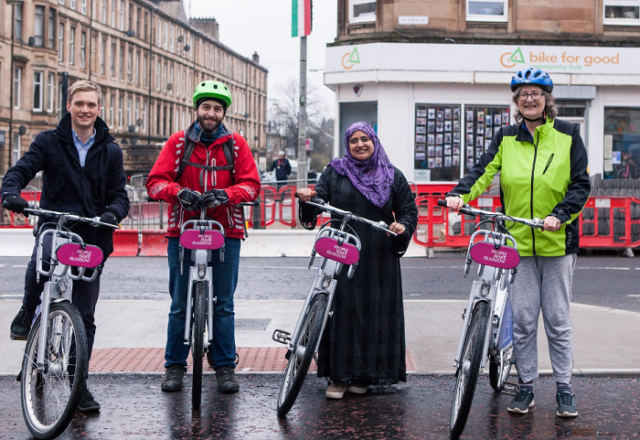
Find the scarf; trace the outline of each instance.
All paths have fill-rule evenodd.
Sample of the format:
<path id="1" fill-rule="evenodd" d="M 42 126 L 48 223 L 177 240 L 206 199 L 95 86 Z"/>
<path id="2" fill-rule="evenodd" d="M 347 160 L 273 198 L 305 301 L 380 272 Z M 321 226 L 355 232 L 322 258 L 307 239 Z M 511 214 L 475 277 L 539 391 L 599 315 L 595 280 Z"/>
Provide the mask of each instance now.
<path id="1" fill-rule="evenodd" d="M 350 126 L 345 133 L 345 154 L 342 159 L 335 158 L 329 164 L 340 176 L 347 176 L 356 189 L 378 208 L 382 208 L 389 199 L 394 179 L 394 167 L 389 160 L 385 151 L 372 127 L 364 122 L 357 122 Z M 356 131 L 363 131 L 374 143 L 374 151 L 371 157 L 364 161 L 357 160 L 351 155 L 349 145 L 350 139 Z"/>
<path id="2" fill-rule="evenodd" d="M 225 132 L 224 124 L 221 123 L 215 132 L 211 133 L 207 133 L 203 132 L 201 127 L 200 127 L 198 122 L 196 121 L 194 126 L 196 134 L 197 134 L 199 139 L 204 143 L 209 145 L 222 136 Z"/>

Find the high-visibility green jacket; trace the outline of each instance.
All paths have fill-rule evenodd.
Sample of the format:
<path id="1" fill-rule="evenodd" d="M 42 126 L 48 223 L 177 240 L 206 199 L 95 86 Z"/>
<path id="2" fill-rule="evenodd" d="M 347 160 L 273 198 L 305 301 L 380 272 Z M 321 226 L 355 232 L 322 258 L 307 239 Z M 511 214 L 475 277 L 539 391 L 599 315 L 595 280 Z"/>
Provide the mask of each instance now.
<path id="1" fill-rule="evenodd" d="M 557 217 L 563 225 L 557 232 L 542 231 L 517 223 L 509 230 L 517 242 L 521 256 L 560 256 L 578 252 L 579 246 L 578 224 L 576 220 L 587 201 L 590 193 L 590 182 L 588 172 L 588 157 L 577 125 L 558 120 L 548 119 L 546 123 L 536 128 L 533 137 L 523 124 L 502 127 L 494 137 L 488 150 L 478 162 L 450 193 L 460 195 L 466 203 L 480 196 L 490 184 L 495 174 L 500 172 L 501 201 L 505 214 L 523 218 L 544 218 L 550 215 Z"/>

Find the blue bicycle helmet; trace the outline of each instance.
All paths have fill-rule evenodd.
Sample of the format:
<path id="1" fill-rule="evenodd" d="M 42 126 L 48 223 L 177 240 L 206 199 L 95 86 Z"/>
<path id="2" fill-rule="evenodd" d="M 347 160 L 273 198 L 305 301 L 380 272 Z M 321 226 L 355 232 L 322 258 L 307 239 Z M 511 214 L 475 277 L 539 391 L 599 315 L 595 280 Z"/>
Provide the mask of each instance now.
<path id="1" fill-rule="evenodd" d="M 530 84 L 539 86 L 548 93 L 552 93 L 553 87 L 553 83 L 549 75 L 546 71 L 535 68 L 530 68 L 518 72 L 513 77 L 510 86 L 513 93 L 518 87 Z"/>

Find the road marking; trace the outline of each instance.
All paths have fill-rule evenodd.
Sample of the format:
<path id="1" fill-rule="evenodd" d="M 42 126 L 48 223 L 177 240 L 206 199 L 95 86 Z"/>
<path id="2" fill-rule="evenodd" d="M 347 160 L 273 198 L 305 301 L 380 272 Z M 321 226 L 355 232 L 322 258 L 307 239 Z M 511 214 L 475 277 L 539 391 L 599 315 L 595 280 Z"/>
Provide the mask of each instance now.
<path id="1" fill-rule="evenodd" d="M 629 294 L 628 297 L 640 298 L 640 295 L 636 294 Z"/>
<path id="2" fill-rule="evenodd" d="M 12 265 L 13 268 L 26 268 L 29 266 L 27 265 Z"/>
<path id="3" fill-rule="evenodd" d="M 277 266 L 249 266 L 241 265 L 238 267 L 243 268 L 251 268 L 272 269 L 282 269 L 280 270 L 293 269 L 306 270 L 309 268 L 307 267 L 297 267 Z"/>
<path id="4" fill-rule="evenodd" d="M 5 267 L 5 265 L 4 264 L 0 264 L 0 268 Z"/>
<path id="5" fill-rule="evenodd" d="M 610 270 L 630 270 L 630 268 L 626 267 L 576 267 L 576 269 L 591 269 Z"/>

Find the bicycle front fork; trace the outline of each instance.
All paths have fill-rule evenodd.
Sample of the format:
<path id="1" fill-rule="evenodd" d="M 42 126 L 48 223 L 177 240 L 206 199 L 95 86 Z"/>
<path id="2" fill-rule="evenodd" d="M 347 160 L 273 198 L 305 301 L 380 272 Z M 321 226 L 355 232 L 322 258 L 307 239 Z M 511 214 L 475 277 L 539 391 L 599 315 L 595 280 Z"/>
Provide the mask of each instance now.
<path id="1" fill-rule="evenodd" d="M 197 283 L 202 282 L 206 284 L 207 304 L 207 322 L 208 338 L 211 338 L 213 326 L 214 304 L 217 300 L 213 295 L 212 268 L 206 265 L 202 265 L 198 264 L 189 268 L 189 283 L 186 304 L 185 325 L 183 341 L 185 345 L 191 345 L 191 333 L 193 310 L 193 299 L 194 287 Z"/>

